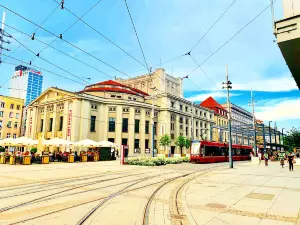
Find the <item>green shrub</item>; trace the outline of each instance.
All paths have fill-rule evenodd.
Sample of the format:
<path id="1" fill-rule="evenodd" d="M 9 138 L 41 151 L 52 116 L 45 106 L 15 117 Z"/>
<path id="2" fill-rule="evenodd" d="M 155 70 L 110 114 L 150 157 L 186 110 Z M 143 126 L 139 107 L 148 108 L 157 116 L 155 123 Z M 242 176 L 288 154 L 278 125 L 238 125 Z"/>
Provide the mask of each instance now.
<path id="1" fill-rule="evenodd" d="M 37 152 L 37 148 L 31 148 L 31 151 L 30 152 L 36 153 Z"/>
<path id="2" fill-rule="evenodd" d="M 5 148 L 1 146 L 0 147 L 0 152 L 5 152 Z"/>
<path id="3" fill-rule="evenodd" d="M 185 157 L 181 158 L 182 157 L 170 158 L 158 157 L 154 158 L 150 157 L 139 157 L 137 158 L 132 158 L 128 160 L 128 164 L 131 165 L 150 166 L 157 166 L 169 164 L 178 164 L 184 162 L 189 162 L 189 157 Z"/>

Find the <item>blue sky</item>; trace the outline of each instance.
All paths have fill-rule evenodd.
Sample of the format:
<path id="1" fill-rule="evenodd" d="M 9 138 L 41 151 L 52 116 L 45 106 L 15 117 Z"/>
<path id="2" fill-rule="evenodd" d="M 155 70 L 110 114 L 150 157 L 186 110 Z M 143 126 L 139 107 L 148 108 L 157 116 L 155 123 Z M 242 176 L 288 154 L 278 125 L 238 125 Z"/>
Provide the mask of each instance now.
<path id="1" fill-rule="evenodd" d="M 277 122 L 278 127 L 289 129 L 293 126 L 299 127 L 300 121 L 300 96 L 295 83 L 276 43 L 273 34 L 271 19 L 271 10 L 269 9 L 211 58 L 203 64 L 203 69 L 207 75 L 198 69 L 184 83 L 185 97 L 200 103 L 206 97 L 212 94 L 221 104 L 225 102 L 225 94 L 220 85 L 225 79 L 226 63 L 229 67 L 229 76 L 233 84 L 232 97 L 232 102 L 240 105 L 249 110 L 250 91 L 252 87 L 257 102 L 257 117 L 265 121 L 271 120 Z M 164 67 L 168 73 L 181 77 L 191 72 L 197 66 L 190 57 L 186 56 L 165 64 L 159 63 L 188 52 L 192 47 L 234 0 L 191 0 L 187 1 L 177 0 L 127 0 L 143 47 L 148 64 L 153 68 Z M 123 0 L 108 1 L 103 0 L 83 18 L 83 19 L 143 63 L 143 58 Z M 269 4 L 269 0 L 258 1 L 248 0 L 236 0 L 232 7 L 191 53 L 199 64 L 205 59 L 251 20 Z M 79 22 L 64 34 L 64 39 L 80 47 L 130 76 L 140 75 L 146 73 L 146 69 L 81 22 Z M 53 46 L 77 58 L 110 75 L 105 75 L 61 54 L 50 48 L 41 53 L 42 57 L 64 68 L 68 71 L 83 78 L 90 77 L 92 82 L 97 82 L 115 77 L 126 77 L 126 76 L 73 48 L 58 39 Z M 1 0 L 1 4 L 40 24 L 58 5 L 52 0 Z M 58 8 L 43 27 L 58 35 L 75 22 L 76 18 L 66 11 Z M 44 72 L 44 89 L 50 86 L 54 86 L 75 91 L 82 89 L 83 85 Z M 72 10 L 79 17 L 92 7 L 99 0 L 72 1 L 65 0 L 65 6 Z M 37 28 L 7 11 L 6 23 L 11 26 L 30 34 Z M 27 37 L 7 27 L 8 32 L 35 52 L 39 52 L 45 46 L 35 41 L 28 41 Z M 22 47 L 13 52 L 12 56 L 28 62 L 33 58 L 32 54 Z M 0 69 L 1 82 L 7 80 L 12 74 L 15 68 L 11 65 L 1 64 Z M 44 62 L 40 58 L 35 58 L 32 63 L 71 78 L 70 75 Z M 53 41 L 53 36 L 40 29 L 35 36 L 47 43 Z M 276 20 L 282 18 L 282 1 L 278 0 L 275 4 L 275 14 Z M 13 50 L 19 45 L 14 40 L 9 47 Z M 8 94 L 7 89 L 0 89 L 0 94 Z M 18 63 L 10 58 L 5 62 Z M 10 87 L 8 81 L 3 87 Z M 4 10 L 0 6 L 0 13 Z"/>

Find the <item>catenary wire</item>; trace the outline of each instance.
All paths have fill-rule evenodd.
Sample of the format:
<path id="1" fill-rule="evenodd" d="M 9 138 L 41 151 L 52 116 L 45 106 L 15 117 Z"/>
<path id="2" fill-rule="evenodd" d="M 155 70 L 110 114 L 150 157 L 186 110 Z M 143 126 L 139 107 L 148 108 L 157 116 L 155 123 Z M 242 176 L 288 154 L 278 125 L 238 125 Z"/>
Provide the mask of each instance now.
<path id="1" fill-rule="evenodd" d="M 7 57 L 17 61 L 20 62 L 22 62 L 26 64 L 27 65 L 32 66 L 43 71 L 45 71 L 49 73 L 63 78 L 74 82 L 78 83 L 82 85 L 86 85 L 83 83 L 81 83 L 81 82 L 70 78 L 57 73 L 41 67 L 31 64 L 31 65 L 28 63 L 24 62 L 21 60 L 14 57 L 3 54 L 3 55 L 7 56 Z M 16 66 L 20 65 L 18 64 L 16 64 L 5 62 L 4 63 Z"/>
<path id="2" fill-rule="evenodd" d="M 210 31 L 223 17 L 229 10 L 234 4 L 237 0 L 233 0 L 233 1 L 227 8 L 220 16 L 211 26 L 198 41 L 191 49 L 190 52 L 192 52 L 195 48 L 206 36 Z"/>
<path id="3" fill-rule="evenodd" d="M 124 0 L 127 10 L 129 16 L 134 30 L 136 37 L 138 41 L 139 45 L 141 51 L 146 65 L 149 71 L 149 73 L 151 72 L 146 60 L 146 58 L 141 44 L 137 31 L 135 26 L 134 21 L 130 12 L 130 10 L 126 0 Z"/>
<path id="4" fill-rule="evenodd" d="M 64 6 L 64 9 L 77 18 L 87 26 L 93 30 L 109 42 L 116 47 L 122 51 L 131 58 L 137 62 L 144 67 L 148 69 L 148 67 L 138 60 L 133 56 L 121 47 L 106 36 L 94 27 L 92 26 L 81 18 L 79 17 L 73 12 L 71 10 Z M 61 4 L 56 0 L 52 0 L 58 4 Z"/>
<path id="5" fill-rule="evenodd" d="M 216 50 L 211 54 L 194 69 L 188 74 L 188 76 L 192 74 L 194 72 L 201 66 L 211 58 L 224 47 L 231 41 L 236 37 L 244 30 L 253 22 L 261 15 L 270 7 L 272 3 L 265 8 L 261 11 L 252 19 L 244 26 L 239 30 L 230 38 L 224 43 Z M 278 0 L 274 0 L 273 3 L 274 3 Z"/>
<path id="6" fill-rule="evenodd" d="M 77 61 L 97 71 L 103 74 L 112 77 L 110 78 L 114 78 L 114 77 L 94 67 L 89 64 L 86 63 L 81 60 L 80 60 L 77 58 L 67 53 L 52 46 L 48 46 L 51 48 Z M 30 35 L 24 32 L 19 30 L 14 27 L 10 26 L 11 25 L 6 24 L 6 26 L 22 34 L 30 37 Z M 49 45 L 48 44 L 42 41 L 37 38 L 35 38 L 35 40 L 45 45 Z"/>
<path id="7" fill-rule="evenodd" d="M 75 45 L 68 41 L 63 38 L 59 39 L 63 41 L 73 47 L 86 54 L 102 63 L 120 73 L 124 75 L 129 77 L 130 76 L 126 73 L 120 70 L 106 62 L 91 54 Z M 48 30 L 40 26 L 34 22 L 27 18 L 12 10 L 2 5 L 0 5 L 2 7 L 8 11 L 12 12 L 14 14 L 19 17 L 36 26 L 55 37 L 61 38 L 59 36 Z"/>
<path id="8" fill-rule="evenodd" d="M 102 0 L 98 0 L 100 1 L 96 2 L 96 4 L 95 4 L 87 11 L 79 18 L 65 30 L 62 34 L 62 35 L 64 34 L 68 31 L 82 18 L 86 15 L 99 4 Z M 41 53 L 54 43 L 58 38 L 59 40 L 59 37 L 57 37 L 52 41 L 40 51 L 38 52 Z M 30 60 L 32 61 L 36 58 L 35 57 Z M 59 7 L 58 5 L 57 7 Z"/>
<path id="9" fill-rule="evenodd" d="M 54 8 L 46 18 L 40 25 L 41 26 L 52 16 L 59 7 L 60 6 L 58 6 Z M 22 45 L 18 45 L 18 47 L 13 50 L 9 55 L 9 56 L 13 55 L 13 53 L 17 51 Z M 5 85 L 10 79 L 9 77 L 9 79 L 5 81 L 2 85 L 0 85 L 1 87 Z M 36 33 L 40 28 L 39 27 L 32 33 Z M 3 62 L 8 58 L 6 57 L 1 61 Z M 1 20 L 1 24 L 3 23 Z M 31 39 L 29 38 L 29 39 L 27 41 Z M 28 36 L 30 37 L 32 36 Z"/>
<path id="10" fill-rule="evenodd" d="M 48 63 L 49 64 L 50 64 L 59 69 L 69 74 L 74 77 L 75 77 L 84 82 L 89 84 L 89 82 L 88 82 L 82 78 L 72 73 L 57 65 L 51 62 L 50 61 L 43 58 L 39 56 L 40 59 Z M 34 55 L 36 55 L 36 53 L 22 43 L 16 39 L 17 38 L 12 37 L 14 40 L 20 44 L 30 52 Z"/>

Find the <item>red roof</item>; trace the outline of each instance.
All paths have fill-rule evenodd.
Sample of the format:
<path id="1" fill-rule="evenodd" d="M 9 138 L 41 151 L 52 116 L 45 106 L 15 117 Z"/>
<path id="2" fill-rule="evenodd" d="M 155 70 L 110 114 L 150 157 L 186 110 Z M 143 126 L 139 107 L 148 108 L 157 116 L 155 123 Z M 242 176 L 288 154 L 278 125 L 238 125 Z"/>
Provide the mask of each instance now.
<path id="1" fill-rule="evenodd" d="M 215 99 L 210 96 L 210 97 L 203 101 L 200 105 L 201 106 L 208 108 L 218 108 L 222 109 L 226 111 L 224 107 L 218 103 Z"/>
<path id="2" fill-rule="evenodd" d="M 138 89 L 130 87 L 121 83 L 112 80 L 109 80 L 94 84 L 93 84 L 86 86 L 84 90 L 80 91 L 81 93 L 84 92 L 108 91 L 113 92 L 126 93 L 135 95 L 139 95 L 148 96 L 149 94 Z M 110 86 L 112 87 L 109 87 Z"/>
<path id="3" fill-rule="evenodd" d="M 89 87 L 99 85 L 107 85 L 118 86 L 127 87 L 127 86 L 121 83 L 111 80 L 107 80 L 107 81 L 100 82 L 95 84 L 93 84 L 86 86 L 86 88 Z"/>

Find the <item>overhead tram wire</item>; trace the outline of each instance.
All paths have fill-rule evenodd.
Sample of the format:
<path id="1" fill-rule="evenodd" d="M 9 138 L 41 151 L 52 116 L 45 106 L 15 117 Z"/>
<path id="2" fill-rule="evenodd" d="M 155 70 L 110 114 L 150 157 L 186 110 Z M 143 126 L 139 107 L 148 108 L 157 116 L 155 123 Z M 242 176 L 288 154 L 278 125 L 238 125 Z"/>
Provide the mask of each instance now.
<path id="1" fill-rule="evenodd" d="M 75 45 L 68 41 L 63 38 L 59 39 L 61 40 L 73 47 L 77 49 L 86 54 L 102 63 L 118 72 L 126 76 L 131 77 L 128 74 L 120 70 L 106 62 L 91 54 Z M 48 30 L 40 26 L 34 22 L 25 17 L 10 9 L 2 5 L 0 5 L 0 6 L 16 15 L 17 16 L 40 28 L 41 29 L 50 34 L 53 36 L 61 38 L 59 36 Z"/>
<path id="2" fill-rule="evenodd" d="M 35 65 L 27 63 L 22 60 L 18 59 L 14 57 L 3 54 L 3 55 L 8 57 L 9 58 L 10 58 L 19 62 L 23 62 L 24 64 L 29 65 L 41 70 L 55 75 L 71 81 L 75 82 L 79 84 L 85 85 L 87 84 L 81 83 L 81 82 L 70 78 L 65 76 L 49 70 Z M 4 62 L 6 64 L 15 65 L 13 66 L 18 66 L 18 64 L 16 64 Z"/>
<path id="3" fill-rule="evenodd" d="M 195 45 L 191 48 L 190 52 L 192 52 L 195 48 L 206 36 L 210 31 L 223 17 L 229 10 L 234 4 L 237 0 L 233 0 L 233 1 L 227 8 L 219 17 L 211 26 L 204 34 Z"/>
<path id="4" fill-rule="evenodd" d="M 178 59 L 187 55 L 191 53 L 194 49 L 207 35 L 214 27 L 223 17 L 229 10 L 234 4 L 237 0 L 234 0 L 227 8 L 219 17 L 211 26 L 197 42 L 190 50 L 189 52 L 178 56 L 165 61 L 160 64 L 165 64 Z"/>
<path id="5" fill-rule="evenodd" d="M 69 54 L 50 45 L 49 47 L 75 60 L 95 70 L 103 74 L 112 77 L 110 78 L 114 78 L 114 77 L 94 67 L 84 62 Z M 7 24 L 6 25 L 6 26 L 22 34 L 30 37 L 30 35 L 11 26 Z M 49 45 L 48 44 L 42 41 L 37 38 L 35 38 L 35 40 L 45 45 Z"/>
<path id="6" fill-rule="evenodd" d="M 151 70 L 148 65 L 146 59 L 141 43 L 136 29 L 131 13 L 126 0 L 124 0 L 127 10 L 128 13 L 133 27 L 134 29 L 135 34 L 138 41 L 139 45 L 141 51 L 146 65 L 149 71 L 150 74 Z"/>
<path id="7" fill-rule="evenodd" d="M 52 41 L 45 47 L 40 51 L 39 50 L 39 54 L 46 50 L 49 46 L 51 46 L 57 39 L 61 39 L 62 35 L 64 34 L 72 28 L 78 21 L 86 15 L 99 4 L 102 0 L 100 0 L 95 4 L 87 11 L 81 16 L 81 18 L 79 18 L 72 24 L 62 33 L 61 32 L 61 36 L 56 36 L 56 38 Z M 36 58 L 35 57 L 30 60 L 32 61 Z M 60 7 L 60 3 L 59 5 L 56 7 Z"/>
<path id="8" fill-rule="evenodd" d="M 78 16 L 73 12 L 71 10 L 64 6 L 64 9 L 77 18 L 83 23 L 87 26 L 93 30 L 109 42 L 116 47 L 122 51 L 131 58 L 137 62 L 148 70 L 148 67 L 133 56 L 113 41 L 98 30 L 82 19 L 82 16 L 81 18 Z M 52 0 L 55 2 L 60 5 L 62 3 L 60 3 L 56 0 Z"/>
<path id="9" fill-rule="evenodd" d="M 39 60 L 40 59 L 63 71 L 69 74 L 74 77 L 75 77 L 80 80 L 84 82 L 89 84 L 89 82 L 88 82 L 82 78 L 74 74 L 59 66 L 51 62 L 50 61 L 43 58 L 39 56 Z M 14 40 L 20 44 L 26 49 L 34 55 L 39 55 L 37 54 L 22 43 L 16 39 L 17 38 L 12 37 Z"/>
<path id="10" fill-rule="evenodd" d="M 55 7 L 46 18 L 40 25 L 41 26 L 52 16 L 59 7 L 60 6 L 56 7 Z M 17 51 L 22 45 L 20 45 L 12 51 L 9 55 L 9 56 L 13 55 L 13 53 Z M 9 78 L 9 79 L 5 81 L 2 85 L 0 85 L 1 87 L 5 85 L 11 78 Z M 39 27 L 32 33 L 36 33 L 40 28 Z M 6 57 L 2 60 L 2 62 L 6 62 L 4 61 L 8 58 Z M 31 36 L 29 36 L 30 38 L 26 41 L 30 40 Z M 8 25 L 6 24 L 5 24 L 6 26 Z M 2 25 L 2 22 L 1 23 Z"/>
<path id="11" fill-rule="evenodd" d="M 243 27 L 230 38 L 216 50 L 208 57 L 203 61 L 199 64 L 198 65 L 196 68 L 191 71 L 188 75 L 190 75 L 194 72 L 201 66 L 211 58 L 224 47 L 237 36 L 244 30 L 253 22 L 269 8 L 272 4 L 272 3 L 270 4 L 260 12 L 251 20 Z M 274 3 L 278 0 L 274 0 L 273 3 Z"/>
<path id="12" fill-rule="evenodd" d="M 201 65 L 199 65 L 197 61 L 195 59 L 190 53 L 189 55 L 191 58 L 195 63 L 198 67 L 206 76 L 211 82 L 214 86 L 215 84 L 218 90 L 219 89 L 220 91 L 224 91 L 219 88 L 219 87 L 211 78 L 204 70 Z"/>

